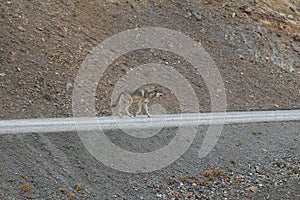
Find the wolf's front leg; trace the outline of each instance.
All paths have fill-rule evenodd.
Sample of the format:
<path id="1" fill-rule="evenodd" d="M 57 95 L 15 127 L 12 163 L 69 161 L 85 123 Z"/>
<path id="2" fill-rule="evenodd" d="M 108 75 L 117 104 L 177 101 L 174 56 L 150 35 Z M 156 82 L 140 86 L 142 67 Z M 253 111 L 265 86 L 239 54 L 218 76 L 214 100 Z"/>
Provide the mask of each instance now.
<path id="1" fill-rule="evenodd" d="M 138 104 L 138 108 L 137 111 L 134 116 L 135 116 L 141 113 L 142 109 L 142 103 L 139 102 Z"/>
<path id="2" fill-rule="evenodd" d="M 131 113 L 129 111 L 130 104 L 129 106 L 128 104 L 125 108 L 126 113 L 129 117 L 133 117 Z"/>
<path id="3" fill-rule="evenodd" d="M 143 105 L 145 111 L 148 117 L 150 118 L 150 115 L 148 109 L 148 102 L 145 102 Z"/>

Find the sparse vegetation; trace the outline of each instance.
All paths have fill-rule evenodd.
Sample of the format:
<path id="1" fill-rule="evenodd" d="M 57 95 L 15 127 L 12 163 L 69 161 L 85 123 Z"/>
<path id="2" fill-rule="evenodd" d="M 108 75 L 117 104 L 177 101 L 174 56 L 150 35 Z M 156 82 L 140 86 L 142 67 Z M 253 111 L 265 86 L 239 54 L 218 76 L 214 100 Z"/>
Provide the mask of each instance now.
<path id="1" fill-rule="evenodd" d="M 259 131 L 253 131 L 252 134 L 254 135 L 258 135 L 263 134 Z"/>
<path id="2" fill-rule="evenodd" d="M 237 142 L 239 144 L 237 145 L 242 145 L 242 142 L 239 138 Z"/>
<path id="3" fill-rule="evenodd" d="M 293 167 L 295 168 L 292 168 L 291 172 L 295 174 L 299 174 L 299 170 L 300 171 L 298 167 Z"/>
<path id="4" fill-rule="evenodd" d="M 44 94 L 44 99 L 48 101 L 52 100 L 51 99 L 51 98 L 50 94 L 46 94 L 48 93 Z"/>
<path id="5" fill-rule="evenodd" d="M 21 188 L 22 191 L 25 192 L 30 191 L 30 186 L 28 182 L 23 182 Z"/>

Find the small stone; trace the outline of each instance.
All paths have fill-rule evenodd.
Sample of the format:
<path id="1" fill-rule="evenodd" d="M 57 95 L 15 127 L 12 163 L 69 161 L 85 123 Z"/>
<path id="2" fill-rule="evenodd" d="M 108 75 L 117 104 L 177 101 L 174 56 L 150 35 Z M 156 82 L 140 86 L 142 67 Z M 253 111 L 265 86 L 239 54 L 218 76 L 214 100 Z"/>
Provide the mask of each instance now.
<path id="1" fill-rule="evenodd" d="M 21 26 L 18 26 L 18 29 L 23 32 L 25 31 L 25 28 Z"/>
<path id="2" fill-rule="evenodd" d="M 189 18 L 193 15 L 191 14 L 193 13 L 189 12 L 185 14 L 185 18 Z"/>
<path id="3" fill-rule="evenodd" d="M 296 11 L 293 7 L 289 7 L 292 12 L 295 12 Z"/>
<path id="4" fill-rule="evenodd" d="M 202 18 L 201 13 L 200 15 L 199 11 L 194 11 L 192 12 L 193 16 L 197 19 L 196 20 L 200 21 Z"/>
<path id="5" fill-rule="evenodd" d="M 287 18 L 291 20 L 294 20 L 294 16 L 292 15 L 287 15 Z"/>
<path id="6" fill-rule="evenodd" d="M 290 65 L 289 71 L 291 72 L 295 72 L 295 69 L 291 66 Z"/>
<path id="7" fill-rule="evenodd" d="M 36 26 L 37 30 L 41 31 L 45 30 L 41 27 L 37 27 Z"/>
<path id="8" fill-rule="evenodd" d="M 258 188 L 254 186 L 250 186 L 252 187 L 249 187 L 250 191 L 254 192 L 252 193 L 257 193 L 258 192 Z"/>
<path id="9" fill-rule="evenodd" d="M 69 91 L 73 86 L 71 82 L 68 82 L 66 85 L 66 90 Z"/>
<path id="10" fill-rule="evenodd" d="M 64 194 L 66 194 L 66 188 L 58 188 L 58 190 Z"/>
<path id="11" fill-rule="evenodd" d="M 261 171 L 258 165 L 257 167 L 256 165 L 255 169 L 257 173 L 260 173 Z"/>
<path id="12" fill-rule="evenodd" d="M 249 14 L 254 11 L 253 10 L 253 9 L 249 7 L 246 7 L 244 10 L 245 13 Z"/>
<path id="13" fill-rule="evenodd" d="M 265 153 L 269 152 L 267 150 L 263 148 L 263 152 Z"/>

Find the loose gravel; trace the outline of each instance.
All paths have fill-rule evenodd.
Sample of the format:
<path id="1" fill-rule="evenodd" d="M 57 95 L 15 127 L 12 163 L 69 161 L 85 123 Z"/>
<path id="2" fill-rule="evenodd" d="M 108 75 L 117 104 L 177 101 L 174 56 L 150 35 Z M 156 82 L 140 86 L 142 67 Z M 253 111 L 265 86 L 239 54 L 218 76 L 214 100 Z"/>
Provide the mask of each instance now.
<path id="1" fill-rule="evenodd" d="M 178 176 L 171 172 L 169 176 L 165 181 L 155 182 L 150 181 L 146 183 L 149 188 L 151 188 L 156 195 L 157 199 L 165 200 L 188 199 L 245 199 L 249 198 L 270 199 L 279 199 L 279 196 L 274 196 L 273 192 L 275 191 L 280 195 L 282 199 L 300 199 L 300 189 L 299 187 L 300 175 L 299 171 L 300 167 L 300 160 L 295 158 L 283 158 L 281 159 L 277 159 L 265 165 L 258 163 L 249 164 L 248 169 L 241 170 L 233 168 L 229 169 L 218 168 L 205 170 L 202 174 L 184 175 Z"/>

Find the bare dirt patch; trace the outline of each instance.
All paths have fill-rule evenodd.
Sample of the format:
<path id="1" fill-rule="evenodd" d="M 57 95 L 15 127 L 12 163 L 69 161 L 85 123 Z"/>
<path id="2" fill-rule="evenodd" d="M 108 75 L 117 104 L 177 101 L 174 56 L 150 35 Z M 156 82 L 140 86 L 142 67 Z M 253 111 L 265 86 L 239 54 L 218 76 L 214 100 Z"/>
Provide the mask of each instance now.
<path id="1" fill-rule="evenodd" d="M 286 109 L 299 108 L 299 29 L 298 25 L 299 13 L 297 3 L 281 6 L 280 4 L 272 10 L 265 2 L 252 3 L 217 1 L 196 2 L 166 1 L 94 1 L 85 3 L 69 1 L 6 1 L 1 5 L 0 64 L 1 81 L 0 96 L 1 102 L 0 115 L 1 119 L 58 117 L 72 116 L 71 105 L 71 98 L 74 79 L 81 63 L 95 45 L 99 44 L 102 40 L 124 30 L 147 26 L 164 27 L 182 32 L 201 43 L 217 64 L 225 83 L 229 110 Z M 199 99 L 200 111 L 210 111 L 210 98 L 205 84 L 199 75 L 195 74 L 193 68 L 178 56 L 164 52 L 146 50 L 138 52 L 133 52 L 117 60 L 108 70 L 106 76 L 100 81 L 95 100 L 99 115 L 111 115 L 110 100 L 111 88 L 127 69 L 147 62 L 166 63 L 173 66 L 189 80 Z M 177 99 L 166 96 L 165 105 Z M 167 112 L 177 111 L 171 109 Z"/>

